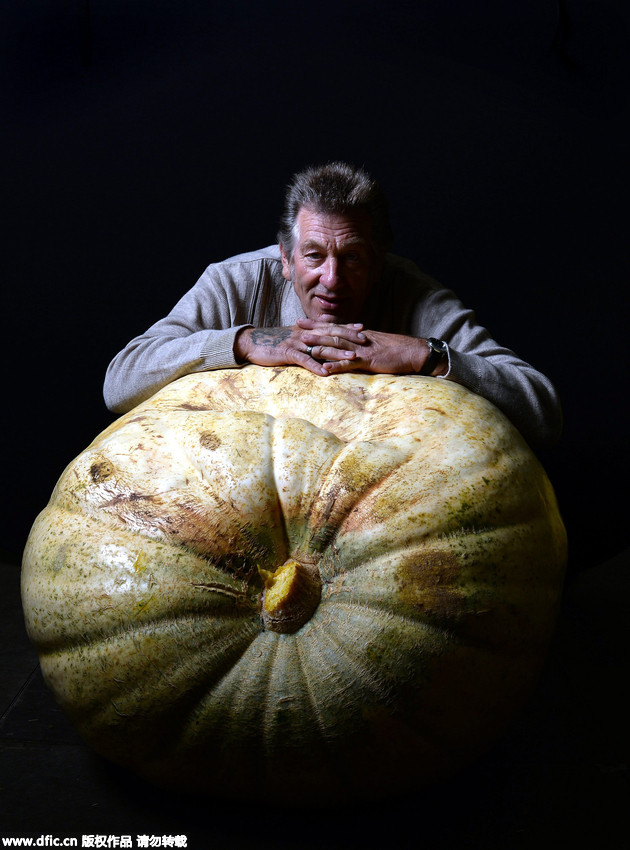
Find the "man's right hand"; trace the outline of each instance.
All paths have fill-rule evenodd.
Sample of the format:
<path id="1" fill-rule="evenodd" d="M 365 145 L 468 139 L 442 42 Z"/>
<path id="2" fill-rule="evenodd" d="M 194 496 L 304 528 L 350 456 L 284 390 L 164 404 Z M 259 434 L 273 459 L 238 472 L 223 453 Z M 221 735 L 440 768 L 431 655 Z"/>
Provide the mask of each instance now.
<path id="1" fill-rule="evenodd" d="M 247 362 L 263 366 L 298 365 L 303 367 L 315 374 L 325 377 L 330 374 L 319 361 L 314 359 L 308 351 L 309 345 L 302 337 L 309 332 L 297 326 L 290 327 L 256 328 L 244 328 L 237 334 L 234 347 L 235 356 L 239 362 Z M 327 335 L 335 342 L 326 346 L 326 351 L 320 355 L 328 361 L 346 361 L 355 358 L 355 351 L 343 346 L 361 341 L 361 325 L 344 325 L 330 324 Z"/>

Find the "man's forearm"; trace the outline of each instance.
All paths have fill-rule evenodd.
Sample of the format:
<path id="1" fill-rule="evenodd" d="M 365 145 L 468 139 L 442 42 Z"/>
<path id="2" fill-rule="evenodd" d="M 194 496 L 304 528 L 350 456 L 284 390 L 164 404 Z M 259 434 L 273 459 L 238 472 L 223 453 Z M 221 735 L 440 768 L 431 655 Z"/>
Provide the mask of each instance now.
<path id="1" fill-rule="evenodd" d="M 104 397 L 107 408 L 116 413 L 124 413 L 151 396 L 165 385 L 186 374 L 207 369 L 234 368 L 239 365 L 234 354 L 234 339 L 240 328 L 232 328 L 218 331 L 202 331 L 181 337 L 171 338 L 146 334 L 131 341 L 112 361 L 107 370 L 104 386 Z"/>

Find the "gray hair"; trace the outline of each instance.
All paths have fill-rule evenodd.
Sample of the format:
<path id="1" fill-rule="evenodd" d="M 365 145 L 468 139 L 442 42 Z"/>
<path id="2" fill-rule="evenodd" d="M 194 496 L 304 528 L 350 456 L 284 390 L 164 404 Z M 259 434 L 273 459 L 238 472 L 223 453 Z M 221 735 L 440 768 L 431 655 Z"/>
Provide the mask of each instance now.
<path id="1" fill-rule="evenodd" d="M 377 256 L 382 256 L 388 251 L 393 238 L 386 199 L 379 185 L 365 171 L 342 162 L 333 162 L 320 166 L 310 167 L 294 175 L 287 188 L 277 239 L 288 257 L 292 257 L 297 233 L 297 218 L 302 207 L 318 213 L 336 214 L 350 214 L 362 211 L 368 212 L 371 223 L 371 244 Z"/>

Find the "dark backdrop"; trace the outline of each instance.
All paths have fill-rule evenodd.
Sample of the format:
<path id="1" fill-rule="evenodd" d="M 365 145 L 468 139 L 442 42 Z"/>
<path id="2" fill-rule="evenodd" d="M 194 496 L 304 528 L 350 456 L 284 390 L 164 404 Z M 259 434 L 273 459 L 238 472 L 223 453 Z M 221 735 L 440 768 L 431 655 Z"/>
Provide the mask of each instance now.
<path id="1" fill-rule="evenodd" d="M 102 380 L 108 361 L 129 339 L 162 315 L 192 285 L 209 262 L 273 242 L 283 187 L 293 171 L 309 163 L 339 157 L 364 165 L 380 179 L 389 195 L 397 238 L 394 248 L 456 291 L 498 339 L 552 377 L 563 397 L 566 425 L 560 447 L 544 456 L 570 534 L 572 569 L 599 563 L 626 547 L 627 459 L 626 441 L 628 234 L 628 15 L 625 0 L 408 0 L 320 0 L 316 3 L 189 0 L 2 0 L 2 302 L 3 430 L 1 544 L 4 557 L 19 560 L 28 530 L 65 465 L 112 419 L 101 399 Z"/>

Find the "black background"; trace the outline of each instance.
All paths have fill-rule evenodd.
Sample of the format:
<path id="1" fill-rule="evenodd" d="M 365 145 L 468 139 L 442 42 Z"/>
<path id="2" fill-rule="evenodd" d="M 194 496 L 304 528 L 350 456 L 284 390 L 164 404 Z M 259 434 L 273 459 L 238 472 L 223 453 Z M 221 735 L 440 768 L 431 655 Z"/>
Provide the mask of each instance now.
<path id="1" fill-rule="evenodd" d="M 17 563 L 29 529 L 64 467 L 112 420 L 101 399 L 102 378 L 110 358 L 132 337 L 170 309 L 210 262 L 273 242 L 284 186 L 293 172 L 309 163 L 341 158 L 363 165 L 381 181 L 390 199 L 397 251 L 458 292 L 498 340 L 547 373 L 560 389 L 566 416 L 562 444 L 542 458 L 554 483 L 570 536 L 572 570 L 601 563 L 626 547 L 627 461 L 626 447 L 628 232 L 628 148 L 629 17 L 625 0 L 461 0 L 276 2 L 184 0 L 2 0 L 2 362 L 3 366 L 2 557 Z"/>

